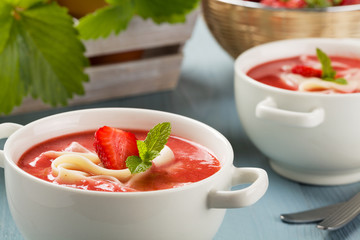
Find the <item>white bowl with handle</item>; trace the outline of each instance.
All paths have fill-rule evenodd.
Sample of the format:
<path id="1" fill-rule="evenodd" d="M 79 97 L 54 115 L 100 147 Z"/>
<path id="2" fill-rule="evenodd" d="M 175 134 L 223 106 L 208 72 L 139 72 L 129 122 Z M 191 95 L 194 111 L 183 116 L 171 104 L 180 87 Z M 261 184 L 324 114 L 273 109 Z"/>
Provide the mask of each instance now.
<path id="1" fill-rule="evenodd" d="M 271 167 L 278 173 L 287 178 L 304 183 L 320 185 L 335 185 L 352 183 L 360 181 L 360 93 L 342 94 L 327 94 L 312 92 L 301 92 L 282 89 L 266 85 L 251 78 L 246 74 L 250 69 L 260 64 L 275 60 L 307 54 L 316 55 L 316 48 L 320 48 L 328 55 L 360 58 L 360 40 L 351 39 L 307 38 L 277 41 L 257 46 L 246 51 L 237 58 L 235 64 L 235 94 L 238 113 L 242 124 L 248 136 L 257 147 L 261 151 L 269 158 Z"/>
<path id="2" fill-rule="evenodd" d="M 195 120 L 175 114 L 145 109 L 117 108 L 104 108 L 75 111 L 51 116 L 33 122 L 25 126 L 11 123 L 0 124 L 0 137 L 9 137 L 5 143 L 4 150 L 0 152 L 0 166 L 5 168 L 5 176 L 7 197 L 11 213 L 20 231 L 27 240 L 69 240 L 128 239 L 211 239 L 217 231 L 223 219 L 226 208 L 245 207 L 253 204 L 263 196 L 268 186 L 268 179 L 265 171 L 257 168 L 234 168 L 233 163 L 233 151 L 231 146 L 224 136 L 212 128 Z M 213 175 L 201 181 L 177 188 L 157 191 L 117 193 L 81 190 L 55 184 L 41 180 L 25 172 L 16 165 L 17 161 L 24 152 L 36 144 L 61 135 L 89 130 L 94 130 L 101 126 L 106 125 L 127 129 L 148 130 L 158 123 L 168 121 L 172 123 L 172 134 L 189 139 L 206 147 L 217 157 L 221 164 L 221 169 Z M 231 191 L 229 187 L 243 183 L 251 183 L 245 189 Z"/>

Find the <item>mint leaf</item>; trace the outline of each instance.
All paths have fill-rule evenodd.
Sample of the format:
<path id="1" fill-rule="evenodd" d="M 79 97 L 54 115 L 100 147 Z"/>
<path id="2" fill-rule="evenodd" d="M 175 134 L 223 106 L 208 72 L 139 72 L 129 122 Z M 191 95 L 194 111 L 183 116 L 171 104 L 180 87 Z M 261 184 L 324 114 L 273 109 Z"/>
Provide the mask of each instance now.
<path id="1" fill-rule="evenodd" d="M 171 125 L 168 121 L 163 123 L 157 124 L 154 128 L 150 130 L 145 140 L 144 141 L 149 151 L 161 151 L 165 145 L 170 135 L 171 131 Z"/>
<path id="2" fill-rule="evenodd" d="M 137 172 L 137 168 L 142 162 L 141 158 L 137 156 L 129 156 L 126 161 L 126 165 L 130 171 L 132 173 L 133 173 Z"/>
<path id="3" fill-rule="evenodd" d="M 335 82 L 342 85 L 346 85 L 347 83 L 346 79 L 342 78 L 338 78 L 333 81 Z"/>
<path id="4" fill-rule="evenodd" d="M 321 78 L 326 81 L 331 81 L 342 85 L 347 84 L 347 81 L 343 78 L 335 78 L 336 75 L 336 71 L 332 68 L 330 59 L 321 49 L 317 48 L 316 50 L 318 59 L 320 62 L 322 66 L 322 74 Z"/>
<path id="5" fill-rule="evenodd" d="M 126 29 L 128 25 L 134 14 L 134 7 L 132 1 L 128 0 L 115 0 L 111 1 L 107 1 L 113 4 L 98 10 L 91 14 L 86 15 L 85 17 L 81 18 L 77 28 L 79 31 L 81 38 L 86 39 L 95 39 L 101 37 L 105 38 L 109 36 L 113 32 L 117 34 Z"/>
<path id="6" fill-rule="evenodd" d="M 322 67 L 322 78 L 325 79 L 331 79 L 335 77 L 336 73 L 333 69 L 331 65 L 331 61 L 329 57 L 321 50 L 318 47 L 316 50 L 318 59 L 321 63 Z"/>
<path id="7" fill-rule="evenodd" d="M 0 19 L 5 22 L 5 28 L 0 27 L 0 83 L 2 87 L 0 89 L 0 113 L 10 113 L 14 106 L 21 104 L 23 97 L 30 94 L 35 98 L 41 98 L 44 102 L 55 106 L 60 104 L 65 105 L 68 99 L 73 97 L 74 94 L 84 94 L 84 89 L 82 83 L 88 80 L 87 76 L 84 72 L 84 68 L 88 65 L 88 61 L 84 56 L 85 47 L 77 37 L 77 33 L 73 26 L 73 20 L 67 13 L 65 8 L 61 8 L 55 3 L 47 3 L 47 1 L 27 0 L 6 0 L 9 2 L 15 2 L 19 4 L 15 6 L 2 2 L 0 5 Z"/>
<path id="8" fill-rule="evenodd" d="M 131 173 L 139 173 L 145 171 L 152 166 L 152 160 L 159 156 L 160 152 L 164 147 L 170 135 L 171 131 L 171 125 L 168 121 L 163 123 L 157 124 L 154 128 L 149 131 L 145 140 L 143 141 L 137 140 L 137 145 L 139 152 L 139 157 L 133 156 L 128 157 L 126 161 L 126 165 L 129 169 Z"/>
<path id="9" fill-rule="evenodd" d="M 136 143 L 137 141 L 137 145 L 139 153 L 139 157 L 142 159 L 146 159 L 148 158 L 146 154 L 148 151 L 147 147 L 144 141 L 137 140 Z"/>

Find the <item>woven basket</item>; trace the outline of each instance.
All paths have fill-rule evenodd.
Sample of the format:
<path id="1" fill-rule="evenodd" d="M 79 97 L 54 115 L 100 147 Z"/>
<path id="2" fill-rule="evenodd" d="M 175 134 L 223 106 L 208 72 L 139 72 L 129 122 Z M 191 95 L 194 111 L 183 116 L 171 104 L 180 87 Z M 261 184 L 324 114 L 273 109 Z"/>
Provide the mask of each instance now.
<path id="1" fill-rule="evenodd" d="M 285 9 L 278 9 L 266 7 L 258 3 L 239 0 L 203 0 L 202 5 L 204 17 L 207 24 L 213 35 L 222 47 L 234 58 L 247 49 L 260 44 L 272 41 L 285 39 L 315 37 L 340 38 L 360 38 L 360 5 L 343 6 L 318 9 L 299 9 L 295 10 Z"/>

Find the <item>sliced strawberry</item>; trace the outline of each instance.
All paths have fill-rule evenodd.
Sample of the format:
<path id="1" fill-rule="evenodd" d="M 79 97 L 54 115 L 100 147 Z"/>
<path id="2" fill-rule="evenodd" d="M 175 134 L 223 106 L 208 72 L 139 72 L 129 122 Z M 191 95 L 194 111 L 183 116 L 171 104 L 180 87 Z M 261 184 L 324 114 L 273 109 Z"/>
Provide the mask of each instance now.
<path id="1" fill-rule="evenodd" d="M 291 72 L 297 74 L 301 75 L 305 77 L 316 77 L 321 78 L 322 72 L 321 70 L 313 68 L 308 66 L 302 65 L 295 65 L 291 70 Z"/>
<path id="2" fill-rule="evenodd" d="M 95 140 L 94 144 L 95 150 L 99 157 L 105 168 L 112 169 L 126 169 L 126 161 L 127 157 L 133 155 L 138 156 L 139 154 L 136 141 L 136 136 L 132 133 L 128 132 L 115 128 L 105 126 L 98 129 L 95 134 Z"/>

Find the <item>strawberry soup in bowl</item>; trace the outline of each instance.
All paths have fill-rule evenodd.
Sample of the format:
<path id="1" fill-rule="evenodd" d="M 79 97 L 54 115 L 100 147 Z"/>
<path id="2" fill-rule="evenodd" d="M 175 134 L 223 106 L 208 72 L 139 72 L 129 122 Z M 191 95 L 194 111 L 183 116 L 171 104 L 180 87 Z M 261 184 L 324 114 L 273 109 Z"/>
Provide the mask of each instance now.
<path id="1" fill-rule="evenodd" d="M 8 137 L 0 157 L 0 166 L 5 168 L 5 176 L 7 197 L 11 213 L 20 231 L 27 240 L 100 239 L 211 239 L 217 231 L 222 221 L 227 208 L 245 207 L 253 204 L 263 196 L 268 186 L 267 174 L 264 170 L 257 168 L 234 168 L 233 163 L 233 150 L 226 138 L 216 130 L 200 122 L 183 116 L 154 110 L 123 108 L 104 108 L 75 111 L 59 114 L 41 119 L 24 126 L 11 123 L 0 124 L 0 134 L 2 138 Z M 250 184 L 239 190 L 231 191 L 230 187 L 241 184 Z"/>
<path id="2" fill-rule="evenodd" d="M 352 183 L 360 180 L 360 129 L 359 125 L 360 117 L 360 41 L 353 39 L 341 39 L 309 38 L 277 41 L 257 46 L 246 51 L 237 58 L 235 64 L 235 94 L 238 113 L 242 124 L 248 136 L 253 142 L 270 160 L 271 167 L 279 174 L 293 180 L 309 184 L 326 185 L 335 185 Z"/>

